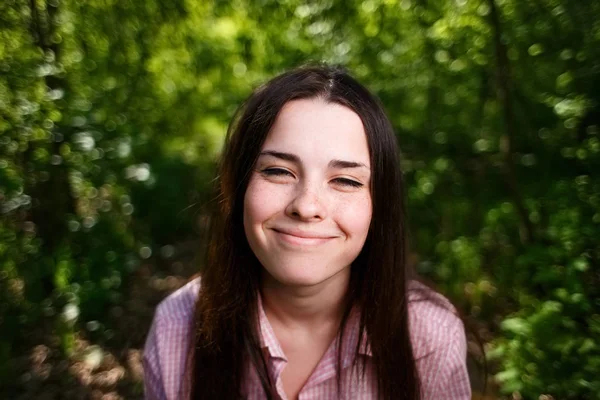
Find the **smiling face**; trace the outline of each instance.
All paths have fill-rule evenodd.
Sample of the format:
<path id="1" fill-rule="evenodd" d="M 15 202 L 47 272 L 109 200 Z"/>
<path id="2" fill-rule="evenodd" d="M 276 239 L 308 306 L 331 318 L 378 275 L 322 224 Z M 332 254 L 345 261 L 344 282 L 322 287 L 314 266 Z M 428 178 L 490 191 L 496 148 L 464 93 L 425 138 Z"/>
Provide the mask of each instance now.
<path id="1" fill-rule="evenodd" d="M 360 117 L 347 107 L 317 98 L 291 101 L 283 107 L 267 137 L 251 176 L 244 198 L 244 228 L 249 245 L 264 268 L 266 280 L 286 286 L 312 286 L 334 280 L 346 283 L 350 273 L 349 266 L 359 254 L 365 242 L 371 221 L 372 209 L 370 190 L 371 167 L 367 139 Z"/>

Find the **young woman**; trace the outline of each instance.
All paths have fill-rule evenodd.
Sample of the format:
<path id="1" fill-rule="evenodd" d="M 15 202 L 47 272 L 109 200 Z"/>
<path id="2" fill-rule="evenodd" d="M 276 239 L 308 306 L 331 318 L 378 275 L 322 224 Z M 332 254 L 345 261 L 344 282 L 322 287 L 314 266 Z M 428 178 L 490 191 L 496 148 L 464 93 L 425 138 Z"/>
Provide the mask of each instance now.
<path id="1" fill-rule="evenodd" d="M 206 265 L 201 275 L 163 301 L 157 309 L 144 352 L 146 399 L 471 399 L 466 364 L 466 343 L 463 325 L 446 299 L 415 281 L 406 267 L 406 226 L 403 201 L 404 194 L 396 137 L 379 101 L 343 70 L 324 66 L 300 68 L 278 76 L 252 94 L 232 123 L 222 158 L 218 179 L 219 205 L 212 218 Z"/>

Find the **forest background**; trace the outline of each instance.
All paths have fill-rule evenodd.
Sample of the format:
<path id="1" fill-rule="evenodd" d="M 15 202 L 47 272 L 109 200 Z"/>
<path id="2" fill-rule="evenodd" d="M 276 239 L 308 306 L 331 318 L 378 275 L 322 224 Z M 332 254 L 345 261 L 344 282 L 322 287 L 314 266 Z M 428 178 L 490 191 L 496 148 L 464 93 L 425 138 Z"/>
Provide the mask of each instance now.
<path id="1" fill-rule="evenodd" d="M 484 342 L 490 371 L 486 398 L 539 399 L 600 399 L 600 44 L 600 2 L 555 0 L 320 0 L 197 1 L 193 0 L 2 0 L 0 12 L 0 398 L 142 398 L 140 352 L 155 304 L 201 267 L 193 257 L 201 246 L 215 165 L 229 121 L 237 107 L 255 86 L 285 69 L 309 62 L 341 63 L 382 99 L 400 140 L 406 180 L 414 262 L 419 271 L 457 304 Z M 483 388 L 481 355 L 471 342 L 474 390 L 478 399 Z"/>

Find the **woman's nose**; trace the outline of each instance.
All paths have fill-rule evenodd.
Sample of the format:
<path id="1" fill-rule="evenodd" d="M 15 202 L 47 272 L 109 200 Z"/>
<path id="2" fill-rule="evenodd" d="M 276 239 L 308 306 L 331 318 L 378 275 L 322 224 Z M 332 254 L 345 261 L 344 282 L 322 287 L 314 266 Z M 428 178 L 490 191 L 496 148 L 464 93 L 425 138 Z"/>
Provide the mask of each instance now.
<path id="1" fill-rule="evenodd" d="M 301 219 L 307 221 L 317 221 L 325 219 L 327 215 L 325 200 L 323 197 L 322 189 L 313 185 L 305 184 L 297 190 L 286 209 L 286 214 L 291 217 Z"/>

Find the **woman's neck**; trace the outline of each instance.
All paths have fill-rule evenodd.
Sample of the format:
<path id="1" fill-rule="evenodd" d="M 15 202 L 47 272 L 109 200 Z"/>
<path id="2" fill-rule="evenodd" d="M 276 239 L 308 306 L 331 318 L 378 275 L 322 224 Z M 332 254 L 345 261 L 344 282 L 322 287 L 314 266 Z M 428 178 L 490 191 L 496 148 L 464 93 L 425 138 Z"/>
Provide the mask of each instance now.
<path id="1" fill-rule="evenodd" d="M 268 318 L 271 323 L 293 329 L 304 329 L 321 328 L 334 325 L 338 326 L 343 314 L 346 303 L 350 272 L 349 267 L 333 278 L 314 286 L 289 286 L 281 284 L 265 273 L 261 286 L 261 291 L 263 307 Z"/>

